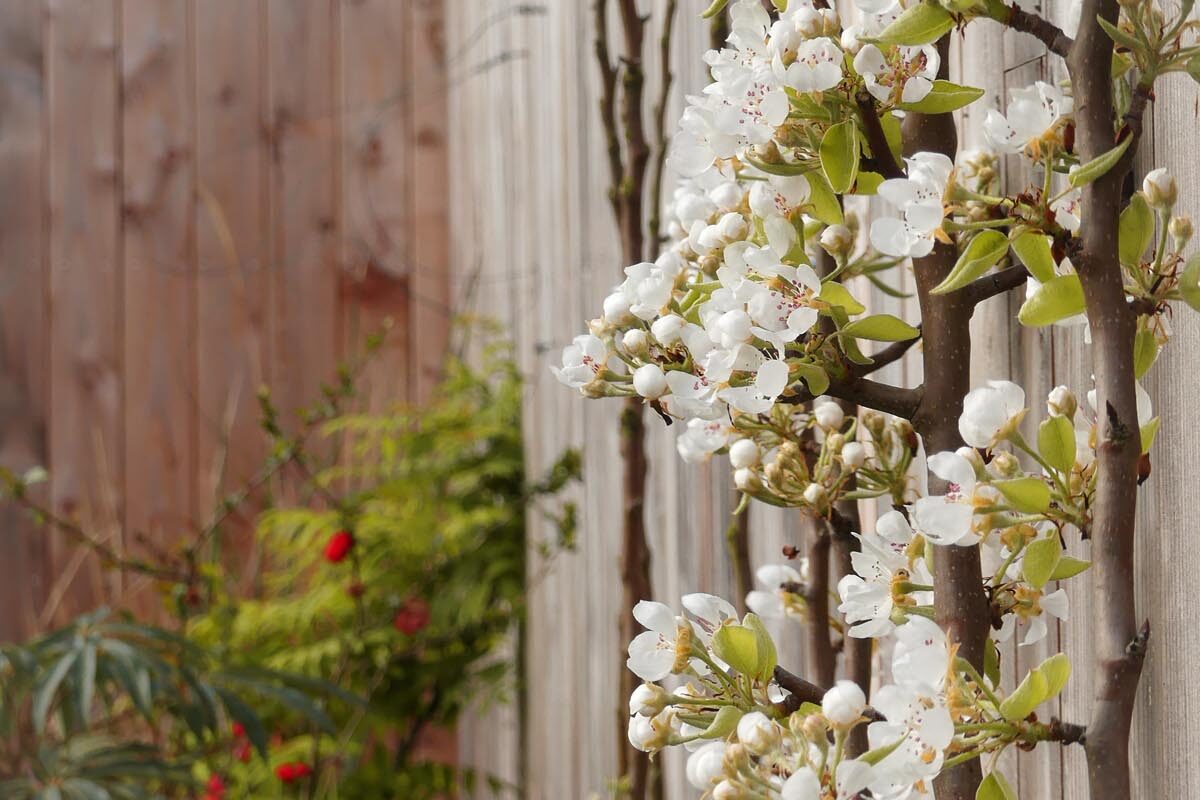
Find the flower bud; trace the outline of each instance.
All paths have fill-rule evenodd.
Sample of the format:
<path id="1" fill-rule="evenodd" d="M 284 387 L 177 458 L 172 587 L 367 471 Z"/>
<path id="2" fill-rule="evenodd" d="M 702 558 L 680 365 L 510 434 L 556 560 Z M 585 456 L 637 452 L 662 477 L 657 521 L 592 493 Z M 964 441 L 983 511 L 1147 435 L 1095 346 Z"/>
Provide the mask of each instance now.
<path id="1" fill-rule="evenodd" d="M 778 726 L 763 713 L 755 711 L 744 715 L 739 721 L 737 727 L 737 739 L 752 755 L 764 756 L 778 748 L 781 743 L 781 732 Z"/>
<path id="2" fill-rule="evenodd" d="M 742 786 L 729 780 L 723 780 L 713 789 L 711 794 L 712 800 L 743 800 L 743 798 L 751 797 Z"/>
<path id="3" fill-rule="evenodd" d="M 753 469 L 747 468 L 739 468 L 734 473 L 734 480 L 736 488 L 742 492 L 751 493 L 758 491 L 763 487 L 757 474 Z"/>
<path id="4" fill-rule="evenodd" d="M 898 418 L 892 421 L 892 427 L 900 441 L 908 448 L 915 451 L 919 444 L 915 431 L 908 420 Z"/>
<path id="5" fill-rule="evenodd" d="M 727 242 L 735 241 L 744 238 L 747 232 L 747 227 L 745 219 L 741 214 L 734 212 L 729 212 L 721 217 L 715 227 L 718 229 L 720 237 Z"/>
<path id="6" fill-rule="evenodd" d="M 859 721 L 866 706 L 866 698 L 864 692 L 854 681 L 841 680 L 836 682 L 834 686 L 825 693 L 822 700 L 822 711 L 824 715 L 836 728 L 848 728 Z"/>
<path id="7" fill-rule="evenodd" d="M 1194 233 L 1193 223 L 1189 216 L 1177 216 L 1171 219 L 1168 228 L 1170 234 L 1174 242 L 1176 250 L 1182 250 L 1190 241 Z"/>
<path id="8" fill-rule="evenodd" d="M 843 463 L 849 470 L 856 470 L 862 466 L 865 462 L 867 457 L 866 448 L 860 443 L 852 441 L 845 444 L 841 449 L 841 455 Z"/>
<path id="9" fill-rule="evenodd" d="M 845 256 L 849 253 L 854 243 L 853 234 L 845 225 L 835 224 L 827 227 L 819 237 L 820 246 L 833 257 Z"/>
<path id="10" fill-rule="evenodd" d="M 1153 208 L 1161 210 L 1169 209 L 1174 206 L 1177 198 L 1177 187 L 1174 179 L 1165 168 L 1160 167 L 1148 173 L 1144 178 L 1142 188 L 1149 204 Z"/>
<path id="11" fill-rule="evenodd" d="M 736 469 L 752 468 L 760 462 L 761 454 L 758 445 L 751 439 L 739 439 L 730 446 L 729 455 L 731 465 Z"/>
<path id="12" fill-rule="evenodd" d="M 628 740 L 633 747 L 643 752 L 654 752 L 663 748 L 669 743 L 671 729 L 669 719 L 664 719 L 661 715 L 652 718 L 639 715 L 630 717 L 627 733 Z"/>
<path id="13" fill-rule="evenodd" d="M 982 457 L 976 449 L 966 446 L 958 448 L 955 452 L 956 454 L 969 462 L 976 473 L 980 473 L 985 467 Z"/>
<path id="14" fill-rule="evenodd" d="M 607 323 L 614 325 L 621 325 L 632 321 L 633 317 L 630 311 L 630 303 L 622 292 L 613 292 L 607 296 L 603 302 L 603 320 Z"/>
<path id="15" fill-rule="evenodd" d="M 622 338 L 622 346 L 626 353 L 632 356 L 642 357 L 648 354 L 649 348 L 649 337 L 645 331 L 639 328 L 637 328 L 626 331 Z"/>
<path id="16" fill-rule="evenodd" d="M 712 788 L 714 783 L 724 775 L 724 758 L 727 747 L 724 741 L 714 741 L 703 745 L 689 756 L 686 766 L 686 776 L 690 785 L 697 790 L 706 791 Z"/>
<path id="17" fill-rule="evenodd" d="M 828 494 L 826 490 L 822 485 L 815 483 L 810 483 L 805 489 L 803 493 L 804 500 L 820 513 L 823 513 L 828 507 Z"/>
<path id="18" fill-rule="evenodd" d="M 831 452 L 836 453 L 840 452 L 845 442 L 845 435 L 838 433 L 834 433 L 825 438 L 825 445 Z"/>
<path id="19" fill-rule="evenodd" d="M 1050 392 L 1047 399 L 1047 409 L 1051 415 L 1060 415 L 1069 418 L 1073 418 L 1078 407 L 1078 401 L 1074 394 L 1065 386 L 1059 385 Z"/>
<path id="20" fill-rule="evenodd" d="M 722 314 L 715 322 L 715 329 L 720 335 L 722 347 L 731 348 L 749 341 L 753 338 L 752 327 L 752 320 L 746 311 L 739 309 L 733 309 Z"/>
<path id="21" fill-rule="evenodd" d="M 656 364 L 646 364 L 635 370 L 633 374 L 633 385 L 636 392 L 641 396 L 647 399 L 657 399 L 667 393 L 668 385 L 662 369 Z"/>
<path id="22" fill-rule="evenodd" d="M 843 410 L 836 402 L 827 400 L 814 406 L 813 416 L 819 426 L 828 430 L 834 429 L 840 427 L 845 418 Z"/>
<path id="23" fill-rule="evenodd" d="M 829 723 L 823 715 L 812 714 L 802 718 L 798 725 L 792 728 L 799 727 L 799 732 L 809 743 L 814 745 L 823 751 L 827 749 L 828 745 L 827 732 L 829 728 Z M 792 719 L 797 719 L 800 715 L 794 715 Z"/>
<path id="24" fill-rule="evenodd" d="M 669 695 L 661 686 L 651 683 L 643 683 L 634 690 L 629 699 L 629 709 L 630 715 L 639 715 L 647 717 L 656 716 L 666 708 L 668 701 Z"/>
<path id="25" fill-rule="evenodd" d="M 687 323 L 683 318 L 677 315 L 671 314 L 656 319 L 651 325 L 651 332 L 655 339 L 663 345 L 668 346 L 680 341 L 680 335 Z"/>
<path id="26" fill-rule="evenodd" d="M 862 420 L 863 425 L 877 442 L 883 440 L 884 427 L 886 423 L 884 416 L 879 412 L 872 410 L 868 410 L 863 413 Z"/>
<path id="27" fill-rule="evenodd" d="M 1009 478 L 1018 477 L 1022 471 L 1018 459 L 1010 453 L 1002 451 L 994 454 L 991 464 L 992 468 L 999 477 Z"/>

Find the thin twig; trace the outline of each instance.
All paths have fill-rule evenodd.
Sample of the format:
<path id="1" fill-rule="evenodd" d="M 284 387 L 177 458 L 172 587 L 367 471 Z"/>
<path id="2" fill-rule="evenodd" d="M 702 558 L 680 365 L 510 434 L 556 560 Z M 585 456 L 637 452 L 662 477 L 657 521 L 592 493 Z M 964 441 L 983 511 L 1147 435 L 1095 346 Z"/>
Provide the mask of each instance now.
<path id="1" fill-rule="evenodd" d="M 677 11 L 677 0 L 668 0 L 664 16 L 662 33 L 659 42 L 660 74 L 661 85 L 654 111 L 656 149 L 651 177 L 650 214 L 648 225 L 648 238 L 651 249 L 656 249 L 662 244 L 662 197 L 665 168 L 669 142 L 666 124 L 666 110 L 673 82 L 670 60 L 673 30 Z"/>
<path id="2" fill-rule="evenodd" d="M 871 152 L 871 158 L 863 160 L 864 168 L 881 174 L 885 178 L 903 178 L 906 174 L 896 161 L 883 129 L 874 98 L 864 89 L 856 94 L 855 100 Z"/>
<path id="3" fill-rule="evenodd" d="M 978 305 L 986 300 L 1009 291 L 1024 284 L 1029 276 L 1024 266 L 1016 265 L 981 277 L 961 289 L 966 300 L 973 306 Z"/>
<path id="4" fill-rule="evenodd" d="M 999 20 L 1011 28 L 1033 36 L 1043 43 L 1049 51 L 1064 58 L 1068 56 L 1074 41 L 1058 27 L 1044 18 L 1034 13 L 1028 12 L 1016 5 L 1009 7 L 1007 20 Z"/>

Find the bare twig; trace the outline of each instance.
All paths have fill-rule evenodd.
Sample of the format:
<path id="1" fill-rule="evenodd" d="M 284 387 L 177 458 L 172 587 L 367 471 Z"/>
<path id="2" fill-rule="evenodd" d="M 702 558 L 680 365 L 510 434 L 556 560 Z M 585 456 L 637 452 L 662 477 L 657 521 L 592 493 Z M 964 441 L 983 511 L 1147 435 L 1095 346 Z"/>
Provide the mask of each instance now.
<path id="1" fill-rule="evenodd" d="M 858 92 L 855 98 L 860 117 L 872 154 L 870 159 L 864 159 L 864 168 L 879 173 L 885 178 L 902 178 L 906 175 L 895 159 L 882 127 L 875 100 L 865 89 Z"/>
<path id="2" fill-rule="evenodd" d="M 964 298 L 970 305 L 975 306 L 994 296 L 1007 292 L 1024 284 L 1029 276 L 1024 266 L 1016 265 L 981 277 L 961 289 Z"/>
<path id="3" fill-rule="evenodd" d="M 852 376 L 843 380 L 833 380 L 823 394 L 910 420 L 920 406 L 923 388 L 908 389 L 863 378 Z M 790 388 L 794 393 L 780 397 L 780 402 L 794 405 L 811 402 L 814 398 L 811 392 L 801 383 Z"/>
<path id="4" fill-rule="evenodd" d="M 658 248 L 662 241 L 662 195 L 665 167 L 669 143 L 666 125 L 666 110 L 673 82 L 670 62 L 672 38 L 677 10 L 677 0 L 667 0 L 659 46 L 660 90 L 654 110 L 655 140 L 656 150 L 651 179 L 650 214 L 648 225 L 648 240 L 652 248 Z"/>
<path id="5" fill-rule="evenodd" d="M 793 713 L 804 703 L 821 704 L 822 700 L 827 689 L 800 677 L 777 665 L 774 671 L 774 679 L 776 684 L 789 693 L 788 697 L 776 704 L 775 708 L 781 713 L 785 715 Z M 870 706 L 863 711 L 863 716 L 872 721 L 884 721 L 884 716 Z"/>
<path id="6" fill-rule="evenodd" d="M 1014 4 L 1008 10 L 1007 19 L 999 20 L 1015 30 L 1032 35 L 1045 45 L 1049 51 L 1066 59 L 1074 43 L 1072 39 L 1054 24 L 1037 14 L 1028 12 Z"/>

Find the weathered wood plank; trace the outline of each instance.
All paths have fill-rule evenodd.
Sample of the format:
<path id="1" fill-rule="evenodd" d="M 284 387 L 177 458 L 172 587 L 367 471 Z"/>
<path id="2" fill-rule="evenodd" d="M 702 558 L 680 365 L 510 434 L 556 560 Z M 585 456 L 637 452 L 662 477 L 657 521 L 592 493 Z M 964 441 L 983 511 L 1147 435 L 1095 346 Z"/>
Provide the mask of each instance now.
<path id="1" fill-rule="evenodd" d="M 0 465 L 19 472 L 46 463 L 47 325 L 45 226 L 45 147 L 46 87 L 44 70 L 43 7 L 41 0 L 19 0 L 6 6 L 0 18 Z M 41 532 L 17 509 L 7 505 L 0 507 L 0 552 L 7 554 L 0 562 L 0 641 L 17 639 L 33 630 L 46 589 L 41 567 L 47 553 Z"/>
<path id="2" fill-rule="evenodd" d="M 52 475 L 51 500 L 55 509 L 84 519 L 91 530 L 118 548 L 124 483 L 123 460 L 122 267 L 120 225 L 120 182 L 118 20 L 115 0 L 55 0 L 47 5 L 49 253 L 49 296 L 52 311 L 49 328 L 50 407 L 48 412 L 49 458 Z M 77 610 L 97 598 L 103 582 L 93 559 L 79 557 L 55 534 L 45 569 L 56 586 L 67 586 L 72 607 L 52 602 L 42 616 L 61 619 L 70 607 Z"/>
<path id="3" fill-rule="evenodd" d="M 125 476 L 127 548 L 151 558 L 165 552 L 191 529 L 197 512 L 194 503 L 196 364 L 194 346 L 196 335 L 194 236 L 193 60 L 190 15 L 186 0 L 126 0 L 121 10 L 123 194 L 122 241 L 124 264 L 123 334 L 125 374 Z M 149 610 L 159 605 L 157 594 L 139 594 L 138 605 Z"/>

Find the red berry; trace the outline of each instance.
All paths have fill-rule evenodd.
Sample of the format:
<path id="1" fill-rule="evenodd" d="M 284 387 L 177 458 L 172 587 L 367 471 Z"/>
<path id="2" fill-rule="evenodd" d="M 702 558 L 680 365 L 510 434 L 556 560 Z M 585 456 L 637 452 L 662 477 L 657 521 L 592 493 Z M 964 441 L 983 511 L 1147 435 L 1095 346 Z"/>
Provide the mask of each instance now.
<path id="1" fill-rule="evenodd" d="M 248 741 L 242 740 L 234 745 L 232 752 L 234 758 L 241 763 L 247 763 L 251 760 L 252 754 L 252 749 L 251 745 Z"/>
<path id="2" fill-rule="evenodd" d="M 291 783 L 308 776 L 312 774 L 312 769 L 308 764 L 301 762 L 289 762 L 278 765 L 275 769 L 275 773 L 278 779 L 285 783 Z"/>
<path id="3" fill-rule="evenodd" d="M 339 530 L 331 536 L 326 545 L 324 551 L 324 558 L 331 563 L 339 563 L 346 557 L 353 547 L 355 542 L 353 535 L 349 531 L 343 530 Z"/>
<path id="4" fill-rule="evenodd" d="M 239 722 L 234 722 L 232 725 L 232 733 L 235 738 L 241 738 L 245 737 L 246 733 L 244 726 Z"/>
<path id="5" fill-rule="evenodd" d="M 221 794 L 227 789 L 222 779 L 219 774 L 214 773 L 209 779 L 206 785 L 206 788 L 209 793 L 217 794 Z"/>
<path id="6" fill-rule="evenodd" d="M 409 600 L 396 612 L 393 623 L 396 629 L 408 636 L 412 636 L 426 627 L 430 620 L 430 614 L 428 606 L 420 597 Z"/>

